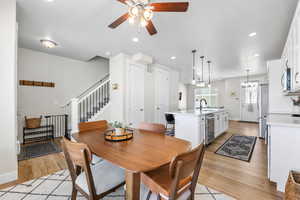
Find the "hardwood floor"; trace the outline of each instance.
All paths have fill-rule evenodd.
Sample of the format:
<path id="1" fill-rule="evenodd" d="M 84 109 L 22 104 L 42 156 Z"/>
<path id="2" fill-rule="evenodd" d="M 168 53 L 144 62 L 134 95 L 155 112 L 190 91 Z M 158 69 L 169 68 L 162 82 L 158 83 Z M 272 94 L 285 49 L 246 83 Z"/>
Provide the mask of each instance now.
<path id="1" fill-rule="evenodd" d="M 50 174 L 61 170 L 67 168 L 64 157 L 63 153 L 55 153 L 57 154 L 52 154 L 40 157 L 27 160 L 21 161 L 18 162 L 18 178 L 16 181 L 5 184 L 0 185 L 0 189 L 6 188 L 12 186 L 16 184 L 25 182 L 29 180 L 30 180 Z M 55 142 L 59 144 L 59 139 L 56 139 Z"/>
<path id="2" fill-rule="evenodd" d="M 200 183 L 234 197 L 238 199 L 247 200 L 267 200 L 282 199 L 280 194 L 276 192 L 275 185 L 269 182 L 267 178 L 267 159 L 266 146 L 263 140 L 257 139 L 257 140 L 250 163 L 218 155 L 214 153 L 232 134 L 237 134 L 257 136 L 258 134 L 258 125 L 253 123 L 240 123 L 242 122 L 231 121 L 229 131 L 220 136 L 218 139 L 209 146 L 206 152 L 202 168 L 200 172 L 199 181 Z M 63 153 L 54 154 L 19 162 L 19 178 L 18 180 L 8 184 L 0 185 L 0 189 L 11 186 L 17 183 L 21 183 L 38 177 L 44 176 L 49 174 L 66 168 Z"/>
<path id="3" fill-rule="evenodd" d="M 252 123 L 247 123 L 231 121 L 229 130 L 214 141 L 207 149 L 204 160 L 203 166 L 200 173 L 199 180 L 200 183 L 234 197 L 238 199 L 253 200 L 265 200 L 282 199 L 282 195 L 276 192 L 275 184 L 270 183 L 267 178 L 267 149 L 263 139 L 257 139 L 253 154 L 250 162 L 241 161 L 223 156 L 213 153 L 233 134 L 238 134 L 252 136 L 258 136 L 258 124 Z"/>

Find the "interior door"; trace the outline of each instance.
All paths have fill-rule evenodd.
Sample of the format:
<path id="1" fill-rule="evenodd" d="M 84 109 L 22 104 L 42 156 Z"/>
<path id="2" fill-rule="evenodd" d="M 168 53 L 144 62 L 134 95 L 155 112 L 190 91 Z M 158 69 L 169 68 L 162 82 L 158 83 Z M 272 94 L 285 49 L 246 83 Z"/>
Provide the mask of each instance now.
<path id="1" fill-rule="evenodd" d="M 258 81 L 254 81 L 246 84 L 242 84 L 241 87 L 241 121 L 254 122 L 258 122 Z"/>
<path id="2" fill-rule="evenodd" d="M 169 111 L 169 98 L 170 94 L 169 77 L 169 72 L 165 70 L 157 69 L 155 72 L 155 122 L 158 123 L 165 124 L 165 113 Z"/>
<path id="3" fill-rule="evenodd" d="M 128 78 L 129 78 L 128 82 L 129 82 L 128 88 L 129 92 L 129 103 L 128 101 L 129 107 L 129 113 L 128 117 L 129 119 L 128 121 L 130 126 L 135 128 L 137 127 L 139 123 L 144 121 L 144 78 L 145 72 L 144 68 L 135 65 L 131 65 L 129 70 L 129 74 Z"/>

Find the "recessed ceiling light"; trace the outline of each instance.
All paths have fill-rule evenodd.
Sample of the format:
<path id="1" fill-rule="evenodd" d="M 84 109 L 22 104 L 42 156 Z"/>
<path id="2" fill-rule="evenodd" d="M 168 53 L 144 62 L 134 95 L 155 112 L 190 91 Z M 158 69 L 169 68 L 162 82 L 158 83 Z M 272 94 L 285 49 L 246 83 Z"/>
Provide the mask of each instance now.
<path id="1" fill-rule="evenodd" d="M 169 59 L 174 60 L 177 58 L 174 56 L 173 56 Z"/>
<path id="2" fill-rule="evenodd" d="M 255 55 L 254 53 L 254 57 L 259 57 L 260 55 L 256 53 Z"/>
<path id="3" fill-rule="evenodd" d="M 253 32 L 249 34 L 249 37 L 253 37 L 257 35 L 257 33 L 255 32 Z"/>
<path id="4" fill-rule="evenodd" d="M 133 38 L 132 39 L 133 42 L 138 42 L 140 40 L 136 37 L 135 37 Z"/>
<path id="5" fill-rule="evenodd" d="M 53 48 L 59 45 L 55 42 L 51 40 L 47 39 L 41 39 L 40 41 L 43 47 L 44 46 L 46 48 Z"/>
<path id="6" fill-rule="evenodd" d="M 45 0 L 48 2 L 53 2 L 55 0 Z"/>
<path id="7" fill-rule="evenodd" d="M 111 54 L 111 52 L 107 51 L 105 54 L 108 56 L 112 55 Z"/>

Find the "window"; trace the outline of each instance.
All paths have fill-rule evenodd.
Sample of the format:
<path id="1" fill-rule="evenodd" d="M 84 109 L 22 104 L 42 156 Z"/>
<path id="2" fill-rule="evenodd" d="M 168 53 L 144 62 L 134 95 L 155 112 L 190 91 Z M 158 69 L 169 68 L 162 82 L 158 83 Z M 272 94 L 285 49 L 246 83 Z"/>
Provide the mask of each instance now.
<path id="1" fill-rule="evenodd" d="M 247 82 L 249 83 L 244 83 L 242 84 L 242 88 L 246 89 L 245 90 L 245 103 L 248 104 L 257 104 L 257 100 L 258 96 L 257 98 L 258 90 L 258 82 Z"/>
<path id="2" fill-rule="evenodd" d="M 199 88 L 195 89 L 195 108 L 199 107 L 199 102 L 202 98 L 205 99 L 206 99 L 208 108 L 209 107 L 217 107 L 218 105 L 218 90 L 213 88 Z"/>

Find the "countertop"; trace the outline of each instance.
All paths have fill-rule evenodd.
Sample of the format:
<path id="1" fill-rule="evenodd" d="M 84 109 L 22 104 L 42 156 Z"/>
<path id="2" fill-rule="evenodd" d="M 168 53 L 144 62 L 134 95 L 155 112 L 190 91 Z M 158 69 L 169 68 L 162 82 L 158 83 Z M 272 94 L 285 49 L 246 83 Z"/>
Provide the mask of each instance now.
<path id="1" fill-rule="evenodd" d="M 281 126 L 290 127 L 299 127 L 300 129 L 300 117 L 292 117 L 291 114 L 269 114 L 267 118 L 267 125 Z"/>
<path id="2" fill-rule="evenodd" d="M 165 112 L 167 113 L 177 115 L 186 115 L 197 116 L 201 116 L 210 114 L 219 112 L 223 112 L 225 110 L 223 109 L 209 109 L 207 110 L 205 109 L 200 112 L 200 110 L 189 110 L 175 111 Z"/>

